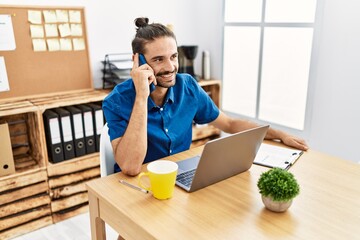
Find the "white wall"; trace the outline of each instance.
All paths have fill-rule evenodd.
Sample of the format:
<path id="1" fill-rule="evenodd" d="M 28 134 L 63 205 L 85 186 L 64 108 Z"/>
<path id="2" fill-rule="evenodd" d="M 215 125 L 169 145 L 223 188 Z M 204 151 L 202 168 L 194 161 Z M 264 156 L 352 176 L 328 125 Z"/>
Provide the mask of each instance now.
<path id="1" fill-rule="evenodd" d="M 319 47 L 312 71 L 312 80 L 310 92 L 310 115 L 306 131 L 303 135 L 309 143 L 311 148 L 354 161 L 360 161 L 357 148 L 360 143 L 359 139 L 360 129 L 360 93 L 360 29 L 357 25 L 360 21 L 360 0 L 324 0 L 323 13 L 321 25 L 321 31 L 317 33 L 317 43 Z M 222 32 L 223 0 L 185 0 L 181 1 L 171 0 L 157 0 L 149 1 L 145 0 L 129 1 L 106 0 L 100 1 L 76 0 L 54 0 L 50 1 L 40 0 L 0 0 L 0 4 L 17 5 L 66 6 L 84 6 L 86 14 L 89 49 L 94 82 L 96 87 L 101 87 L 101 61 L 106 53 L 131 52 L 131 41 L 135 33 L 134 19 L 139 16 L 148 16 L 151 22 L 160 22 L 166 24 L 173 24 L 179 45 L 200 45 L 195 70 L 200 75 L 201 52 L 205 49 L 210 50 L 211 56 L 211 73 L 213 78 L 221 79 L 222 73 Z"/>
<path id="2" fill-rule="evenodd" d="M 107 53 L 131 52 L 131 41 L 135 34 L 134 18 L 141 16 L 145 16 L 149 18 L 151 22 L 160 22 L 164 24 L 173 24 L 179 45 L 190 44 L 198 44 L 198 40 L 199 36 L 195 34 L 197 25 L 194 17 L 197 13 L 195 8 L 187 7 L 193 5 L 191 0 L 185 0 L 181 1 L 171 0 L 166 1 L 160 0 L 156 0 L 148 1 L 144 0 L 130 1 L 104 0 L 100 1 L 76 0 L 54 0 L 50 1 L 42 0 L 0 0 L 0 4 L 8 5 L 37 6 L 78 6 L 85 7 L 86 21 L 91 65 L 95 87 L 99 88 L 103 85 L 101 79 L 102 75 L 101 70 L 102 66 L 101 61 Z"/>
<path id="3" fill-rule="evenodd" d="M 315 79 L 314 99 L 311 120 L 311 130 L 309 138 L 312 147 L 359 163 L 360 157 L 358 150 L 360 143 L 360 67 L 360 30 L 359 26 L 360 18 L 360 1 L 356 0 L 333 0 L 326 1 L 323 10 L 323 16 L 320 42 Z"/>
<path id="4" fill-rule="evenodd" d="M 294 134 L 298 134 L 306 139 L 312 149 L 321 151 L 356 162 L 360 162 L 360 156 L 357 149 L 360 145 L 360 37 L 360 29 L 358 25 L 360 21 L 360 0 L 319 0 L 321 15 L 318 24 L 321 28 L 315 33 L 317 50 L 312 67 L 310 89 L 308 118 L 305 131 L 301 133 L 295 130 L 287 130 Z M 212 67 L 217 69 L 212 71 L 213 76 L 222 78 L 222 23 L 223 19 L 222 0 L 211 1 L 197 0 L 198 9 L 198 19 L 203 25 L 196 31 L 201 31 L 199 42 L 204 46 L 211 44 L 212 61 Z M 214 55 L 219 58 L 214 63 Z M 207 6 L 209 10 L 205 10 L 203 6 Z"/>

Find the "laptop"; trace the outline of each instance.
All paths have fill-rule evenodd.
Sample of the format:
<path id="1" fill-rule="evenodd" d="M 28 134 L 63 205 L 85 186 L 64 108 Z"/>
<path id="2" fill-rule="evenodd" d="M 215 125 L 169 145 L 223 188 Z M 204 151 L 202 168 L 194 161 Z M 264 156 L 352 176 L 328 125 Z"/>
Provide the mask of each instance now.
<path id="1" fill-rule="evenodd" d="M 209 141 L 205 145 L 201 155 L 183 160 L 177 162 L 178 166 L 176 185 L 189 192 L 193 192 L 200 189 L 246 171 L 251 167 L 259 148 L 263 141 L 269 126 L 267 125 L 247 130 L 224 137 Z"/>

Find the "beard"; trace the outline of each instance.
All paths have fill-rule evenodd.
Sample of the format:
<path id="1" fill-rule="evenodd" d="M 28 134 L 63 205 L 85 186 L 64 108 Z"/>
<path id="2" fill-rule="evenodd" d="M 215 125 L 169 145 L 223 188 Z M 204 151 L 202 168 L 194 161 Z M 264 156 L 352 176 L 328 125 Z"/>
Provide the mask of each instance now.
<path id="1" fill-rule="evenodd" d="M 165 88 L 169 88 L 175 85 L 176 81 L 176 78 L 177 68 L 175 68 L 174 71 L 168 71 L 160 72 L 156 74 L 157 86 Z M 173 75 L 171 80 L 166 79 L 166 76 L 165 78 L 166 80 L 163 79 L 163 76 L 170 75 L 170 74 L 174 74 Z"/>

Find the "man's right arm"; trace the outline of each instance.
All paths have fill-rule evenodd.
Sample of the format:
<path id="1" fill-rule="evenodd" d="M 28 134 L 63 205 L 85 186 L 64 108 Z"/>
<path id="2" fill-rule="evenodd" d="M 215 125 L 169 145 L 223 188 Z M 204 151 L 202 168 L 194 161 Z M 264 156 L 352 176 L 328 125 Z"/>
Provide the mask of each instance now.
<path id="1" fill-rule="evenodd" d="M 147 63 L 139 67 L 138 54 L 133 55 L 134 64 L 131 72 L 131 76 L 134 83 L 136 94 L 134 103 L 128 126 L 127 127 L 123 136 L 112 141 L 112 145 L 116 162 L 117 162 L 123 173 L 134 176 L 140 173 L 141 169 L 147 150 L 147 122 L 148 106 L 147 106 L 149 94 L 150 94 L 149 86 L 153 81 L 156 85 L 156 80 L 152 69 Z"/>
<path id="2" fill-rule="evenodd" d="M 123 136 L 112 141 L 112 145 L 116 162 L 125 174 L 134 176 L 138 174 L 141 170 L 141 166 L 145 157 L 147 149 L 147 99 L 146 101 L 136 98 L 133 108 L 129 123 L 125 132 Z"/>

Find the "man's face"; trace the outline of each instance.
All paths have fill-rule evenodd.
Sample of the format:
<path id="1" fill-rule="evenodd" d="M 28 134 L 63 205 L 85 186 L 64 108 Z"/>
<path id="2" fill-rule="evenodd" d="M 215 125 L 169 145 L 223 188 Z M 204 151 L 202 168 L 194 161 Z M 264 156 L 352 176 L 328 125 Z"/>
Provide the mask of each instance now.
<path id="1" fill-rule="evenodd" d="M 161 37 L 163 38 L 158 38 L 153 41 L 149 43 L 145 46 L 146 51 L 145 56 L 147 62 L 154 71 L 155 76 L 157 81 L 157 86 L 162 86 L 160 87 L 168 88 L 175 85 L 175 80 L 178 69 L 178 57 L 177 46 L 176 42 L 173 38 L 169 37 Z"/>

